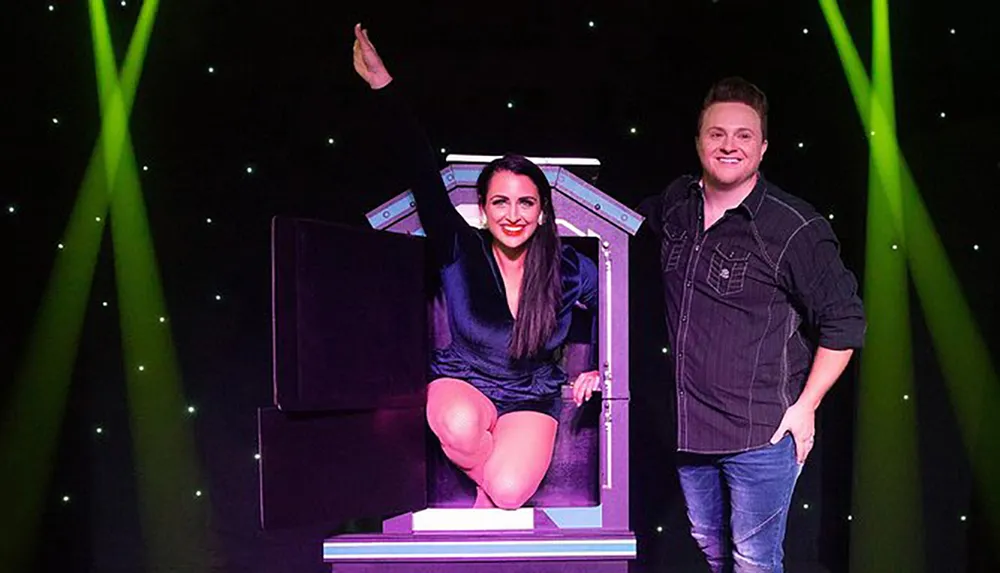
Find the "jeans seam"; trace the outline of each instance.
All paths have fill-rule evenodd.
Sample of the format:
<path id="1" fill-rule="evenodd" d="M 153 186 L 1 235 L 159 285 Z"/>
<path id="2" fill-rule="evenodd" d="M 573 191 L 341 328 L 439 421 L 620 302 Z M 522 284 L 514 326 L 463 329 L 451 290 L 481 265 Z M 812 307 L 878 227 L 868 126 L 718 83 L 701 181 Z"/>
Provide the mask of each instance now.
<path id="1" fill-rule="evenodd" d="M 776 517 L 780 515 L 785 508 L 781 507 L 754 528 L 749 531 L 742 537 L 738 539 L 734 538 L 734 544 L 738 544 L 744 542 L 760 531 Z"/>
<path id="2" fill-rule="evenodd" d="M 792 484 L 778 509 L 759 524 L 739 539 L 733 538 L 734 549 L 737 545 L 746 541 L 751 537 L 760 531 L 777 517 L 779 517 L 790 508 L 791 500 L 794 494 L 795 485 L 802 469 L 801 465 L 796 462 L 794 470 L 795 474 Z M 783 537 L 776 542 L 783 543 L 784 539 Z M 771 566 L 775 565 L 772 562 Z M 736 553 L 734 550 L 734 557 Z"/>

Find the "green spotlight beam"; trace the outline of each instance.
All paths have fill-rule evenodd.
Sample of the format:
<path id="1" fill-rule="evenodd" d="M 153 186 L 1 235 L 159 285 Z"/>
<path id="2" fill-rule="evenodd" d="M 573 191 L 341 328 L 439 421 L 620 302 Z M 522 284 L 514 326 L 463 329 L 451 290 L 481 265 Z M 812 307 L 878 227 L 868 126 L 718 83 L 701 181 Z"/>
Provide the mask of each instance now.
<path id="1" fill-rule="evenodd" d="M 168 322 L 159 322 L 167 315 L 135 162 L 130 146 L 126 145 L 111 207 L 111 223 L 121 318 L 124 357 L 138 485 L 140 512 L 147 552 L 146 558 L 152 570 L 193 572 L 207 571 L 210 563 L 207 531 L 209 500 L 203 491 L 195 445 L 183 396 L 181 379 Z"/>
<path id="2" fill-rule="evenodd" d="M 93 277 L 109 205 L 109 188 L 125 135 L 102 120 L 102 127 L 62 239 L 65 248 L 58 251 L 26 349 L 25 355 L 15 379 L 8 410 L 0 423 L 0 464 L 6 468 L 0 481 L 0 523 L 5 534 L 0 537 L 0 562 L 11 565 L 12 570 L 27 570 L 37 544 L 37 533 L 45 507 L 55 453 Z M 108 88 L 118 83 L 113 81 L 114 58 L 105 18 L 92 24 L 103 25 L 101 34 L 94 34 L 95 57 L 102 117 L 110 116 L 105 111 L 116 96 L 123 104 L 114 107 L 125 112 L 119 123 L 129 117 L 145 55 L 145 43 L 135 34 L 129 44 L 123 76 L 126 90 Z M 139 30 L 150 28 L 158 2 L 146 1 L 141 9 Z M 105 10 L 92 2 L 90 7 Z"/>
<path id="3" fill-rule="evenodd" d="M 908 239 L 907 253 L 916 291 L 934 344 L 935 353 L 943 372 L 964 445 L 971 463 L 977 491 L 983 505 L 993 547 L 1000 547 L 1000 459 L 995 452 L 1000 440 L 1000 382 L 988 348 L 982 337 L 942 243 L 910 173 L 904 162 L 903 179 L 904 198 L 903 207 Z"/>
<path id="4" fill-rule="evenodd" d="M 860 61 L 851 46 L 845 51 L 845 27 L 833 0 L 819 0 L 845 65 L 852 91 L 865 127 L 875 132 L 885 150 L 879 157 L 889 156 L 878 168 L 882 181 L 898 179 L 899 197 L 888 197 L 894 208 L 895 231 L 902 239 L 917 294 L 934 343 L 935 351 L 942 368 L 965 447 L 972 465 L 977 490 L 984 505 L 993 544 L 1000 544 L 1000 490 L 996 486 L 1000 481 L 1000 459 L 987 448 L 1000 442 L 1000 426 L 994 413 L 1000 406 L 1000 380 L 941 241 L 920 195 L 919 190 L 900 150 L 894 129 L 883 134 L 876 130 L 880 126 L 895 127 L 882 121 L 887 115 L 879 97 L 871 109 L 859 104 L 871 98 L 866 76 L 851 73 Z"/>
<path id="5" fill-rule="evenodd" d="M 873 73 L 883 90 L 878 97 L 868 87 L 867 74 L 835 1 L 820 1 L 827 19 L 859 110 L 867 110 L 865 127 L 876 133 L 871 135 L 865 282 L 864 290 L 869 323 L 866 345 L 862 358 L 857 427 L 851 554 L 851 571 L 859 572 L 892 570 L 895 566 L 908 571 L 922 571 L 922 558 L 913 550 L 920 547 L 921 520 L 919 484 L 912 477 L 918 474 L 915 416 L 911 403 L 902 398 L 914 395 L 909 317 L 907 270 L 904 257 L 889 247 L 899 239 L 894 231 L 898 226 L 898 180 L 885 171 L 891 160 L 891 149 L 887 151 L 877 134 L 893 132 L 894 123 L 887 93 L 891 94 L 891 60 L 887 14 L 884 3 L 873 2 Z M 871 128 L 873 116 L 879 127 Z"/>
<path id="6" fill-rule="evenodd" d="M 113 183 L 117 177 L 118 163 L 122 156 L 122 149 L 125 144 L 127 128 L 139 82 L 159 2 L 155 0 L 144 2 L 125 59 L 125 63 L 119 79 L 107 17 L 103 2 L 99 0 L 89 0 L 91 29 L 102 121 L 102 138 L 106 141 L 104 159 L 108 182 Z"/>
<path id="7" fill-rule="evenodd" d="M 209 564 L 205 530 L 207 498 L 199 497 L 200 479 L 193 438 L 185 414 L 180 375 L 168 323 L 159 321 L 167 316 L 153 244 L 141 191 L 141 185 L 128 129 L 127 119 L 141 68 L 136 62 L 141 62 L 151 33 L 157 1 L 146 1 L 135 32 L 137 50 L 127 57 L 120 85 L 113 75 L 102 71 L 114 66 L 102 0 L 90 0 L 99 81 L 110 82 L 99 88 L 107 103 L 103 119 L 106 133 L 113 134 L 119 147 L 106 154 L 108 173 L 112 174 L 111 225 L 123 342 L 123 351 L 138 483 L 140 513 L 147 560 L 152 570 L 204 571 Z"/>
<path id="8" fill-rule="evenodd" d="M 885 109 L 882 102 L 886 97 L 875 97 L 867 72 L 841 13 L 836 0 L 818 0 L 826 20 L 843 66 L 847 80 L 864 128 L 868 134 L 872 152 L 876 160 L 876 170 L 879 180 L 891 182 L 898 180 L 898 173 L 886 168 L 894 163 L 898 164 L 898 146 L 895 140 L 895 121 L 891 117 L 890 110 Z M 888 199 L 894 226 L 902 241 L 902 209 L 899 196 L 890 195 Z M 883 43 L 877 40 L 872 44 L 880 53 L 875 56 L 875 63 L 880 69 L 891 68 L 890 56 L 888 48 L 888 37 Z M 888 23 L 884 34 L 888 35 Z"/>
<path id="9" fill-rule="evenodd" d="M 36 547 L 37 535 L 47 503 L 45 497 L 49 490 L 58 439 L 60 433 L 81 331 L 104 226 L 104 215 L 107 205 L 103 169 L 89 170 L 63 237 L 64 249 L 59 250 L 33 327 L 0 430 L 0 464 L 4 469 L 0 474 L 0 530 L 0 563 L 11 564 L 11 571 L 28 571 Z M 100 144 L 94 158 L 103 154 Z M 101 222 L 95 221 L 96 214 L 101 214 Z"/>
<path id="10" fill-rule="evenodd" d="M 914 396 L 908 281 L 905 257 L 890 246 L 898 243 L 900 180 L 892 175 L 893 150 L 883 144 L 895 128 L 892 94 L 891 58 L 887 3 L 883 0 L 873 1 L 873 76 L 877 91 L 870 91 L 866 72 L 835 1 L 821 1 L 859 111 L 867 117 L 863 121 L 870 136 L 868 211 L 864 292 L 869 325 L 865 350 L 861 358 L 861 379 L 856 427 L 850 570 L 855 573 L 872 573 L 895 570 L 917 573 L 923 570 L 922 518 L 919 473 L 916 421 L 913 402 L 903 398 Z"/>
<path id="11" fill-rule="evenodd" d="M 869 187 L 866 256 L 864 294 L 869 326 L 866 336 L 866 348 L 861 357 L 861 372 L 856 420 L 855 454 L 851 533 L 850 571 L 854 573 L 900 570 L 915 573 L 922 571 L 921 536 L 922 517 L 919 474 L 916 422 L 913 401 L 903 397 L 914 397 L 909 315 L 908 286 L 905 258 L 902 253 L 889 249 L 893 235 L 883 182 L 871 176 Z"/>

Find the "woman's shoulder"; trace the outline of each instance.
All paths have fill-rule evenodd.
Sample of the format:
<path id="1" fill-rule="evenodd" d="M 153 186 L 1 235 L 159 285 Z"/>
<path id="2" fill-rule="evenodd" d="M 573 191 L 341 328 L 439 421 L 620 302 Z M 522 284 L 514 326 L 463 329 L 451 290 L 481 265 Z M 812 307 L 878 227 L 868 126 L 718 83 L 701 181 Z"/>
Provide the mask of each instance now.
<path id="1" fill-rule="evenodd" d="M 582 276 L 591 276 L 596 275 L 597 269 L 595 261 L 585 254 L 581 252 L 573 246 L 563 243 L 562 246 L 562 252 L 561 273 L 564 279 L 578 279 Z"/>

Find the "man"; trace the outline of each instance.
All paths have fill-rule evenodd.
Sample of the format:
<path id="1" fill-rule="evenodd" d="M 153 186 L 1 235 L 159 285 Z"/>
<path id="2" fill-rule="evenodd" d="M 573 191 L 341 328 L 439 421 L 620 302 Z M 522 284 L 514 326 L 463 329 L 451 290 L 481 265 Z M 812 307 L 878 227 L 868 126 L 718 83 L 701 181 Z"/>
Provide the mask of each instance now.
<path id="1" fill-rule="evenodd" d="M 714 573 L 728 570 L 781 572 L 786 518 L 796 480 L 814 442 L 816 409 L 864 339 L 865 320 L 855 278 L 842 264 L 837 240 L 826 219 L 804 201 L 778 189 L 757 171 L 767 147 L 767 100 L 756 86 L 739 78 L 728 78 L 711 87 L 701 110 L 696 146 L 702 167 L 702 177 L 682 177 L 640 207 L 659 243 L 668 330 L 676 379 L 678 468 L 693 534 Z"/>

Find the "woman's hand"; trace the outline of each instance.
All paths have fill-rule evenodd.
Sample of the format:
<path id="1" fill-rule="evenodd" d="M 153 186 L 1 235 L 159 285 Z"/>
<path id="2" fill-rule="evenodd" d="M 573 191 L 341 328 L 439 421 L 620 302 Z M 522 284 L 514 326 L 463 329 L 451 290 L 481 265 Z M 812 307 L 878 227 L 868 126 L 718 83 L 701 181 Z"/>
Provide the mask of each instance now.
<path id="1" fill-rule="evenodd" d="M 601 382 L 601 376 L 598 371 L 582 372 L 572 384 L 574 401 L 578 407 L 590 399 L 593 392 L 597 390 Z"/>
<path id="2" fill-rule="evenodd" d="M 374 89 L 381 89 L 391 82 L 392 78 L 386 69 L 374 46 L 368 37 L 367 30 L 363 29 L 360 23 L 355 25 L 355 41 L 353 47 L 353 61 L 356 72 Z"/>

